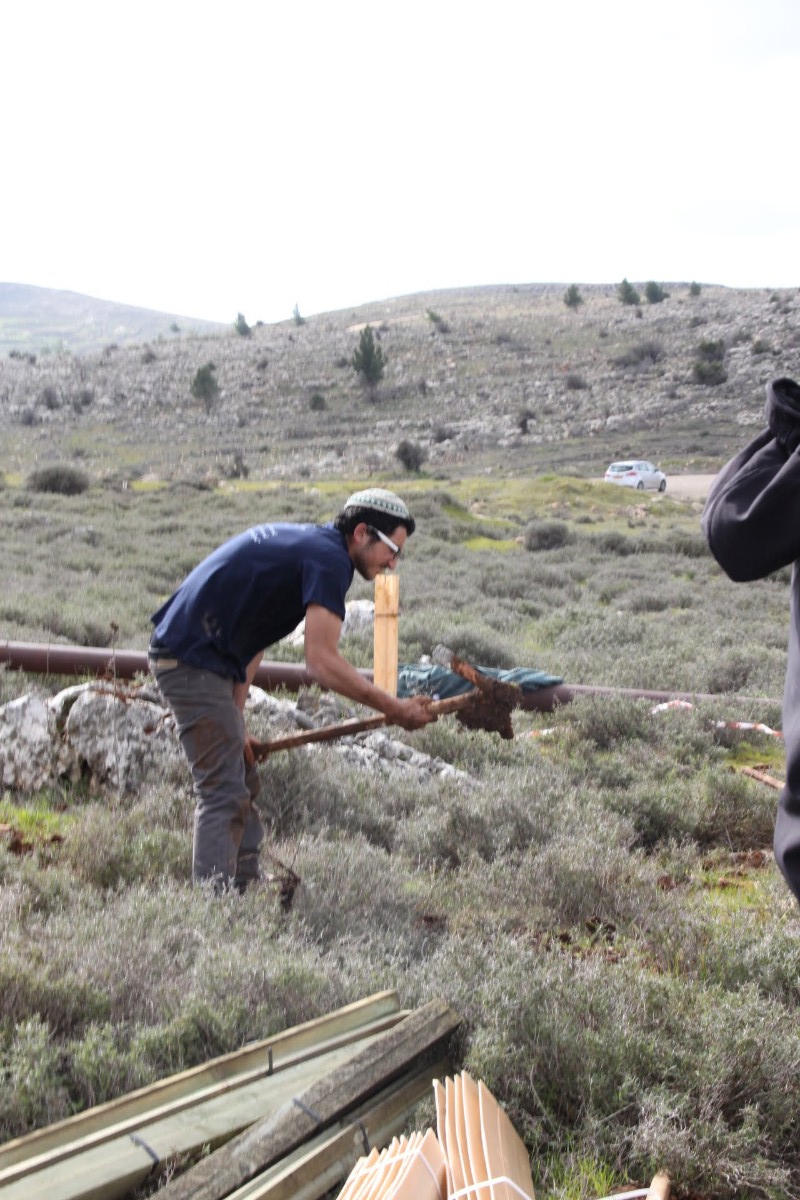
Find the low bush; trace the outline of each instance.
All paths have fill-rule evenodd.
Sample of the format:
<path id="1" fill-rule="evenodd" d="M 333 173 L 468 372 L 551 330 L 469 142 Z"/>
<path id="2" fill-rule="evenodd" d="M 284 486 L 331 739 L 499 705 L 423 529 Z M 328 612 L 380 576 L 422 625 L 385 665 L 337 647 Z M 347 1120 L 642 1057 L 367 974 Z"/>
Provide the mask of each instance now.
<path id="1" fill-rule="evenodd" d="M 727 373 L 724 366 L 725 350 L 725 344 L 723 340 L 704 340 L 697 347 L 695 353 L 695 360 L 692 367 L 692 374 L 694 382 L 706 386 L 716 386 L 726 381 Z"/>
<path id="2" fill-rule="evenodd" d="M 208 362 L 197 369 L 191 385 L 191 395 L 203 404 L 207 411 L 211 411 L 220 394 L 220 389 L 216 374 L 216 365 L 212 362 Z"/>
<path id="3" fill-rule="evenodd" d="M 670 295 L 665 291 L 661 285 L 654 281 L 648 281 L 645 287 L 645 298 L 649 304 L 655 304 L 663 302 Z"/>
<path id="4" fill-rule="evenodd" d="M 403 438 L 395 449 L 394 455 L 406 470 L 412 472 L 419 471 L 421 467 L 427 458 L 427 450 L 418 443 Z"/>
<path id="5" fill-rule="evenodd" d="M 61 406 L 61 401 L 57 389 L 51 385 L 43 387 L 40 397 L 42 405 L 49 411 L 57 411 Z"/>
<path id="6" fill-rule="evenodd" d="M 613 364 L 620 367 L 634 367 L 654 365 L 661 361 L 664 356 L 663 344 L 655 339 L 647 339 L 632 346 L 613 358 Z"/>
<path id="7" fill-rule="evenodd" d="M 575 538 L 566 522 L 554 520 L 534 520 L 527 525 L 524 532 L 524 544 L 526 549 L 530 551 L 539 551 L 557 549 L 567 544 Z"/>
<path id="8" fill-rule="evenodd" d="M 625 277 L 618 286 L 617 291 L 618 299 L 623 305 L 630 306 L 639 305 L 641 296 Z"/>
<path id="9" fill-rule="evenodd" d="M 590 535 L 590 543 L 605 554 L 611 554 L 621 557 L 627 557 L 638 553 L 641 548 L 638 540 L 619 531 L 608 530 L 600 533 Z"/>
<path id="10" fill-rule="evenodd" d="M 52 493 L 63 495 L 78 495 L 87 491 L 90 485 L 89 477 L 84 471 L 68 464 L 60 464 L 40 468 L 32 472 L 27 479 L 27 488 L 33 492 Z"/>

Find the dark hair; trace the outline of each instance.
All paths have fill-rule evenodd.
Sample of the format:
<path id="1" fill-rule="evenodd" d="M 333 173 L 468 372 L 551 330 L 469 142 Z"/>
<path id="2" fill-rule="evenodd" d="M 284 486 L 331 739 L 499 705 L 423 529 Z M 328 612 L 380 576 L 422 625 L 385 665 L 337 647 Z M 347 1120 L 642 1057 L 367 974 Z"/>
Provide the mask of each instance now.
<path id="1" fill-rule="evenodd" d="M 335 517 L 333 523 L 334 527 L 345 536 L 351 536 L 357 525 L 363 522 L 377 529 L 388 536 L 399 526 L 404 526 L 409 537 L 413 534 L 417 525 L 413 517 L 400 517 L 369 507 L 357 507 L 344 509 Z"/>

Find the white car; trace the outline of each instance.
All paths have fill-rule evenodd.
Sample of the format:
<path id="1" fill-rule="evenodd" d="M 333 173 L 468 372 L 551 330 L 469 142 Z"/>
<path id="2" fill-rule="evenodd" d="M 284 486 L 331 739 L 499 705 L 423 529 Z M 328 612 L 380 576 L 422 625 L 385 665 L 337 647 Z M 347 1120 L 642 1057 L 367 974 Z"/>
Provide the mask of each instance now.
<path id="1" fill-rule="evenodd" d="M 647 488 L 656 489 L 660 492 L 664 492 L 667 485 L 666 475 L 649 461 L 630 459 L 611 463 L 605 473 L 604 481 L 643 490 Z"/>

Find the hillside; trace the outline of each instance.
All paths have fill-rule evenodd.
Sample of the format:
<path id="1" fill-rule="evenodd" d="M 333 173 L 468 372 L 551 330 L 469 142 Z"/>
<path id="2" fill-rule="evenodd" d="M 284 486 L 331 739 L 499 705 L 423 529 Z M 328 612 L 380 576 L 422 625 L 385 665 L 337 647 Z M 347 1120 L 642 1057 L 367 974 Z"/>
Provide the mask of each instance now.
<path id="1" fill-rule="evenodd" d="M 0 283 L 0 354 L 56 352 L 88 353 L 98 351 L 111 342 L 123 345 L 159 338 L 172 339 L 181 331 L 212 332 L 224 328 L 214 323 L 122 304 L 113 303 L 73 292 L 11 283 Z"/>
<path id="2" fill-rule="evenodd" d="M 396 473 L 398 440 L 411 440 L 426 454 L 425 471 L 445 477 L 469 460 L 472 469 L 522 473 L 561 472 L 595 477 L 613 457 L 634 454 L 658 460 L 667 472 L 715 470 L 760 420 L 764 383 L 771 378 L 795 372 L 799 339 L 796 291 L 743 290 L 666 284 L 667 299 L 657 304 L 622 305 L 614 285 L 580 288 L 583 303 L 577 310 L 566 307 L 562 285 L 499 286 L 412 295 L 307 319 L 255 327 L 247 337 L 231 328 L 203 335 L 186 331 L 126 344 L 117 338 L 97 353 L 12 354 L 0 360 L 0 423 L 5 451 L 0 469 L 14 476 L 53 459 L 78 459 L 93 478 L 217 479 L 232 473 L 259 480 Z M 386 373 L 374 396 L 363 390 L 350 362 L 365 323 L 372 324 L 387 359 Z M 198 368 L 212 363 L 220 395 L 205 406 L 194 399 L 190 388 Z"/>
<path id="3" fill-rule="evenodd" d="M 0 519 L 4 533 L 0 633 L 10 641 L 106 648 L 145 650 L 154 613 L 190 569 L 223 540 L 259 521 L 327 521 L 366 474 L 407 494 L 419 526 L 400 568 L 399 662 L 417 664 L 443 644 L 477 665 L 539 669 L 589 691 L 551 712 L 515 710 L 510 740 L 447 717 L 413 734 L 389 729 L 269 755 L 261 767 L 267 886 L 215 898 L 191 884 L 192 803 L 189 770 L 155 749 L 170 727 L 146 678 L 76 690 L 58 675 L 0 669 L 0 979 L 0 1142 L 15 1139 L 388 988 L 410 1009 L 439 996 L 463 1019 L 450 1060 L 487 1084 L 526 1139 L 538 1200 L 582 1200 L 640 1188 L 661 1169 L 672 1175 L 674 1200 L 784 1200 L 799 1196 L 800 914 L 771 853 L 777 787 L 786 774 L 780 698 L 785 673 L 789 569 L 746 585 L 733 584 L 713 560 L 699 525 L 702 498 L 685 498 L 680 485 L 693 473 L 710 472 L 761 423 L 764 381 L 796 370 L 795 294 L 672 285 L 664 303 L 623 308 L 613 286 L 581 289 L 585 303 L 569 311 L 562 287 L 488 288 L 417 295 L 253 330 L 106 345 L 100 352 L 0 357 Z M 187 1167 L 190 1155 L 163 1138 L 144 1140 L 169 1154 L 160 1171 L 124 1127 L 120 1155 L 110 1141 L 97 1148 L 102 1164 L 143 1160 L 141 1200 Z M 666 493 L 638 493 L 596 482 L 608 460 L 634 450 L 661 460 L 670 478 Z M 389 363 L 374 397 L 362 390 L 350 363 L 364 323 L 371 322 Z M 25 486 L 32 467 L 57 460 L 84 468 L 93 485 L 72 495 Z M 297 728 L 365 714 L 312 687 L 291 704 Z M 260 741 L 287 733 L 287 696 L 251 696 L 246 728 Z M 373 629 L 344 632 L 342 653 L 357 668 L 374 663 Z M 206 406 L 191 395 L 197 368 L 213 363 L 220 391 Z M 394 451 L 404 437 L 429 455 L 420 472 L 405 473 Z M 129 772 L 132 729 L 140 729 L 148 775 L 137 783 Z M 620 689 L 680 692 L 676 705 L 635 698 Z M 266 656 L 299 664 L 303 645 L 280 642 Z M 356 574 L 349 599 L 371 600 L 374 586 Z M 277 889 L 288 868 L 299 881 L 287 905 Z M 699 360 L 719 382 L 696 382 Z M 93 723 L 81 717 L 92 689 Z"/>

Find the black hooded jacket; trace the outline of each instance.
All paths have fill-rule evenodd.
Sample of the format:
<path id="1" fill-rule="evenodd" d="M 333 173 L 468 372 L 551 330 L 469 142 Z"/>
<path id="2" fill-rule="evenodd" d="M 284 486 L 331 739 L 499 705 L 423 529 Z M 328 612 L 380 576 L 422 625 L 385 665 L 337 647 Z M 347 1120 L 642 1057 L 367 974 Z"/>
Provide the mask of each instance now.
<path id="1" fill-rule="evenodd" d="M 701 523 L 713 555 L 732 580 L 745 582 L 759 579 L 789 564 L 793 564 L 791 588 L 789 644 L 783 706 L 783 728 L 786 751 L 786 783 L 780 799 L 774 842 L 776 860 L 793 892 L 800 902 L 800 385 L 789 379 L 780 379 L 768 384 L 765 411 L 767 428 L 727 464 L 712 483 Z"/>

